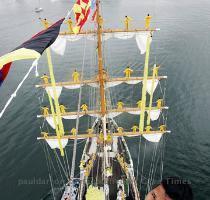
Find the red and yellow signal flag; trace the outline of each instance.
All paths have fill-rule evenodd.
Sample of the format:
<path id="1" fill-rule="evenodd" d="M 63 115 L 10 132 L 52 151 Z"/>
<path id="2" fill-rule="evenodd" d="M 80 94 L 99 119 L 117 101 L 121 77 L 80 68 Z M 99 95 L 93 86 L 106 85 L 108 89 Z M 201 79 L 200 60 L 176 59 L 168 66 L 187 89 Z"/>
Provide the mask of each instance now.
<path id="1" fill-rule="evenodd" d="M 54 42 L 58 36 L 60 31 L 60 27 L 64 20 L 64 18 L 58 21 L 48 28 L 40 32 L 33 36 L 33 37 L 22 44 L 9 53 L 4 55 L 0 57 L 0 87 L 1 85 L 5 79 L 10 69 L 12 62 L 15 61 L 25 59 L 38 59 L 47 48 L 54 43 Z"/>
<path id="2" fill-rule="evenodd" d="M 90 12 L 91 0 L 77 0 L 73 7 L 73 11 L 75 15 L 76 22 L 76 26 L 74 28 L 73 26 L 73 31 L 75 34 L 79 33 L 83 25 L 84 25 L 88 18 Z"/>

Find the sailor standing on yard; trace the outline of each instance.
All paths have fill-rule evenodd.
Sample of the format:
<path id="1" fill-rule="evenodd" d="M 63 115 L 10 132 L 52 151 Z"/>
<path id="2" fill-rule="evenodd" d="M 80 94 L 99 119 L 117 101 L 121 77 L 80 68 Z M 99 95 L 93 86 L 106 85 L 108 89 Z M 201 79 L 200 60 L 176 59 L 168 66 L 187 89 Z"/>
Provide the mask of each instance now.
<path id="1" fill-rule="evenodd" d="M 134 70 L 130 69 L 129 65 L 124 71 L 124 73 L 126 78 L 130 78 L 131 74 L 133 71 Z"/>
<path id="2" fill-rule="evenodd" d="M 65 114 L 66 113 L 66 109 L 68 109 L 62 104 L 60 104 L 59 108 L 60 106 L 60 110 L 61 114 Z"/>
<path id="3" fill-rule="evenodd" d="M 73 22 L 70 16 L 69 19 L 68 18 L 66 22 L 68 29 L 68 30 L 71 34 L 73 31 Z"/>
<path id="4" fill-rule="evenodd" d="M 49 108 L 46 106 L 40 108 L 42 108 L 42 110 L 44 117 L 48 116 L 49 114 Z"/>
<path id="5" fill-rule="evenodd" d="M 126 31 L 128 31 L 130 25 L 130 21 L 134 20 L 130 17 L 129 16 L 125 16 L 124 21 L 124 26 Z"/>
<path id="6" fill-rule="evenodd" d="M 38 18 L 41 20 L 42 24 L 46 29 L 49 28 L 50 24 L 48 20 L 45 18 L 46 19 Z"/>
<path id="7" fill-rule="evenodd" d="M 157 65 L 154 65 L 153 72 L 156 78 L 157 76 L 158 78 L 158 73 L 160 66 L 161 65 L 155 66 Z"/>
<path id="8" fill-rule="evenodd" d="M 150 28 L 150 25 L 152 16 L 149 15 L 151 14 L 148 14 L 145 19 L 145 28 L 148 29 Z"/>
<path id="9" fill-rule="evenodd" d="M 72 74 L 73 82 L 79 82 L 79 79 L 80 75 L 77 71 L 76 68 L 75 70 Z"/>
<path id="10" fill-rule="evenodd" d="M 42 79 L 44 84 L 48 84 L 49 82 L 49 75 L 48 77 L 45 73 L 42 77 L 41 75 L 41 79 Z"/>

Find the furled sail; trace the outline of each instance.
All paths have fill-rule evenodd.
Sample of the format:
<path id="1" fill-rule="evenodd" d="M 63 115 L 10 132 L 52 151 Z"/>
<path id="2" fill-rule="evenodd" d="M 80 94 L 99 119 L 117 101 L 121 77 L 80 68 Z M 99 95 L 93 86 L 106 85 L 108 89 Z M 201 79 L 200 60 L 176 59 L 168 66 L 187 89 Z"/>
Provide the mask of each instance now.
<path id="1" fill-rule="evenodd" d="M 58 149 L 60 148 L 59 145 L 58 139 L 46 139 L 47 142 L 51 149 L 59 148 Z M 61 139 L 61 144 L 64 149 L 67 144 L 68 142 L 68 139 Z"/>
<path id="2" fill-rule="evenodd" d="M 48 93 L 49 91 L 50 96 L 54 99 L 54 97 L 53 88 L 51 87 L 46 87 L 45 89 Z M 55 87 L 57 98 L 59 98 L 62 90 L 62 87 L 58 86 Z"/>
<path id="3" fill-rule="evenodd" d="M 115 87 L 116 86 L 124 82 L 122 81 L 114 81 L 112 82 L 106 82 L 105 84 L 105 88 Z"/>
<path id="4" fill-rule="evenodd" d="M 154 143 L 158 143 L 160 140 L 162 136 L 162 133 L 156 133 L 154 134 L 143 134 L 143 137 L 147 140 Z"/>

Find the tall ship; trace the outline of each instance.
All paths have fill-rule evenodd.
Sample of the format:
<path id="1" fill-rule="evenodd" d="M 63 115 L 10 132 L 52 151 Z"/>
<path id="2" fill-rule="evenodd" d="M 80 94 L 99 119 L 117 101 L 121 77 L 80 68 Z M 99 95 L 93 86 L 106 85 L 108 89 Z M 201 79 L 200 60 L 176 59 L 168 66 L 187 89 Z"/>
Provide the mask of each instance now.
<path id="1" fill-rule="evenodd" d="M 156 174 L 163 169 L 163 147 L 158 148 L 159 142 L 164 146 L 163 138 L 165 133 L 169 133 L 166 124 L 167 107 L 165 101 L 165 91 L 161 84 L 166 82 L 167 76 L 159 75 L 160 64 L 156 63 L 150 64 L 150 49 L 153 37 L 159 29 L 150 27 L 151 16 L 148 14 L 145 19 L 145 26 L 141 28 L 134 28 L 130 26 L 132 18 L 126 15 L 124 19 L 124 27 L 115 29 L 104 28 L 105 21 L 101 13 L 101 0 L 77 0 L 68 16 L 62 22 L 66 22 L 68 30 L 60 30 L 57 39 L 46 46 L 46 52 L 49 71 L 41 77 L 41 83 L 35 86 L 40 90 L 44 90 L 49 103 L 45 104 L 40 100 L 41 112 L 37 117 L 42 121 L 41 134 L 37 139 L 43 147 L 49 172 L 51 191 L 42 199 L 79 200 L 121 200 L 130 199 L 137 200 L 144 199 L 143 194 L 151 188 L 156 179 Z M 72 69 L 72 79 L 60 83 L 54 73 L 53 57 L 51 51 L 64 56 L 66 47 L 73 42 L 77 42 L 81 38 L 86 38 L 95 42 L 95 69 L 90 78 L 85 79 L 84 64 L 85 60 L 81 57 L 83 65 L 80 69 Z M 103 44 L 110 39 L 128 40 L 135 39 L 139 52 L 144 58 L 144 66 L 136 72 L 130 65 L 123 69 L 124 76 L 112 76 L 107 67 Z M 135 92 L 139 99 L 132 105 L 127 105 L 122 98 L 112 100 L 112 95 L 116 87 L 122 88 L 121 84 L 124 88 L 133 85 L 137 88 Z M 60 96 L 63 92 L 67 93 L 74 90 L 74 95 L 68 95 L 68 102 L 74 101 L 77 96 L 77 109 L 73 110 L 68 104 L 61 103 Z M 91 22 L 95 24 L 95 29 L 82 31 L 81 27 L 88 18 L 91 7 L 94 11 Z M 137 147 L 135 155 L 138 159 L 133 162 L 132 155 L 127 144 L 127 138 L 134 141 Z M 118 125 L 121 115 L 130 116 L 136 123 L 130 124 Z M 51 26 L 46 19 L 41 19 L 46 29 L 45 33 L 49 33 L 48 29 L 55 31 L 56 24 Z M 78 146 L 85 142 L 80 160 L 78 160 Z M 147 153 L 151 155 L 150 165 L 146 167 L 145 160 Z M 149 152 L 144 148 L 147 143 L 154 145 L 154 149 Z M 29 41 L 20 46 L 29 49 L 34 48 Z M 88 130 L 80 130 L 81 123 L 87 124 Z M 141 175 L 144 169 L 149 172 L 147 178 Z M 76 25 L 70 16 L 73 11 Z M 92 90 L 85 90 L 88 86 Z M 83 99 L 83 92 L 87 97 Z M 60 55 L 56 60 L 62 59 Z M 143 170 L 138 170 L 140 165 Z M 55 179 L 60 181 L 56 184 Z M 93 91 L 89 95 L 88 91 Z M 147 189 L 142 189 L 143 185 Z M 35 38 L 41 36 L 38 34 Z"/>

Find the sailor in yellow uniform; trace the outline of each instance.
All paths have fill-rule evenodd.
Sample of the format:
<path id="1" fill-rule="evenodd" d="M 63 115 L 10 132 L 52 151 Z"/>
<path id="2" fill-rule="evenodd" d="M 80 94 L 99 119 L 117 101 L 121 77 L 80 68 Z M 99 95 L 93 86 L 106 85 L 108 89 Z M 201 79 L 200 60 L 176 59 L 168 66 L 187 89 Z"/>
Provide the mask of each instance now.
<path id="1" fill-rule="evenodd" d="M 134 20 L 130 17 L 129 16 L 125 16 L 124 21 L 124 26 L 126 31 L 128 31 L 130 25 L 130 21 Z"/>
<path id="2" fill-rule="evenodd" d="M 48 77 L 45 73 L 42 77 L 41 75 L 41 79 L 42 79 L 44 84 L 48 84 L 49 82 L 49 75 Z"/>
<path id="3" fill-rule="evenodd" d="M 157 77 L 158 77 L 158 73 L 160 66 L 161 65 L 156 66 L 156 64 L 153 69 L 154 76 Z"/>
<path id="4" fill-rule="evenodd" d="M 130 78 L 131 74 L 133 71 L 134 70 L 130 69 L 129 65 L 124 71 L 124 73 L 126 78 Z"/>
<path id="5" fill-rule="evenodd" d="M 112 142 L 112 137 L 110 133 L 107 134 L 107 140 L 106 138 L 107 144 L 113 143 Z"/>
<path id="6" fill-rule="evenodd" d="M 49 108 L 45 106 L 40 108 L 42 108 L 42 110 L 44 117 L 48 116 L 49 114 Z"/>
<path id="7" fill-rule="evenodd" d="M 121 100 L 117 102 L 117 109 L 119 110 L 123 109 L 124 104 Z"/>
<path id="8" fill-rule="evenodd" d="M 136 103 L 138 107 L 139 108 L 141 109 L 142 105 L 142 100 L 140 100 Z"/>
<path id="9" fill-rule="evenodd" d="M 98 143 L 103 143 L 104 141 L 104 136 L 102 132 L 100 132 L 98 139 Z"/>
<path id="10" fill-rule="evenodd" d="M 150 28 L 150 25 L 152 16 L 151 16 L 148 14 L 145 18 L 145 28 L 148 29 Z"/>
<path id="11" fill-rule="evenodd" d="M 69 19 L 67 19 L 65 23 L 67 24 L 68 30 L 71 34 L 73 31 L 73 22 L 70 16 Z"/>
<path id="12" fill-rule="evenodd" d="M 62 104 L 60 104 L 59 108 L 60 106 L 60 110 L 61 114 L 65 114 L 66 113 L 66 109 L 68 109 Z"/>
<path id="13" fill-rule="evenodd" d="M 38 18 L 41 20 L 42 24 L 46 29 L 49 28 L 50 24 L 48 20 L 45 18 L 46 19 Z"/>
<path id="14" fill-rule="evenodd" d="M 147 125 L 145 128 L 146 131 L 149 132 L 153 129 L 152 128 L 150 125 Z"/>
<path id="15" fill-rule="evenodd" d="M 72 74 L 73 81 L 75 82 L 79 82 L 79 79 L 80 75 L 77 71 L 76 69 Z"/>
<path id="16" fill-rule="evenodd" d="M 76 128 L 72 128 L 71 131 L 72 135 L 75 136 L 76 136 L 77 131 Z"/>
<path id="17" fill-rule="evenodd" d="M 83 160 L 80 161 L 80 166 L 79 166 L 81 170 L 83 170 L 85 165 L 85 161 Z"/>
<path id="18" fill-rule="evenodd" d="M 157 108 L 160 109 L 163 105 L 163 99 L 160 99 L 160 98 L 156 101 L 157 103 Z"/>
<path id="19" fill-rule="evenodd" d="M 166 131 L 166 125 L 161 125 L 159 128 L 160 131 Z"/>
<path id="20" fill-rule="evenodd" d="M 88 110 L 88 106 L 86 104 L 82 104 L 81 107 L 82 111 L 87 112 Z"/>
<path id="21" fill-rule="evenodd" d="M 122 127 L 118 127 L 117 129 L 118 133 L 123 133 L 123 128 Z"/>
<path id="22" fill-rule="evenodd" d="M 136 133 L 138 129 L 138 126 L 134 125 L 131 129 L 132 129 L 133 133 Z"/>
<path id="23" fill-rule="evenodd" d="M 93 129 L 88 129 L 87 131 L 89 135 L 93 133 Z"/>
<path id="24" fill-rule="evenodd" d="M 99 22 L 100 28 L 103 28 L 103 25 L 104 21 L 102 16 L 100 14 L 99 16 Z"/>
<path id="25" fill-rule="evenodd" d="M 41 133 L 45 139 L 48 137 L 48 133 L 47 132 L 43 132 Z"/>

